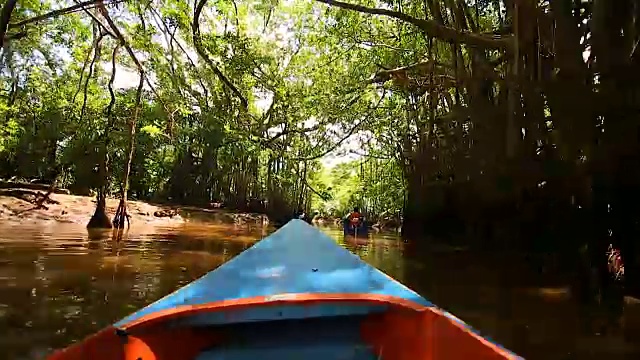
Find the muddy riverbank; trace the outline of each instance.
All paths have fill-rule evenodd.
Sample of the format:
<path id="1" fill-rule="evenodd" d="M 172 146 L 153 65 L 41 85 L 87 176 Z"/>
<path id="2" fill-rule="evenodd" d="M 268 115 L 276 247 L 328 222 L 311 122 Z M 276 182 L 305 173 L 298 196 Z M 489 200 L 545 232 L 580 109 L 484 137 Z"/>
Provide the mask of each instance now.
<path id="1" fill-rule="evenodd" d="M 84 225 L 88 223 L 95 209 L 96 197 L 73 195 L 60 191 L 51 194 L 38 206 L 46 191 L 21 186 L 0 188 L 0 221 L 21 223 L 46 222 L 70 223 Z M 210 209 L 187 206 L 156 204 L 140 201 L 128 201 L 128 211 L 132 227 L 143 225 L 176 225 L 186 222 L 196 220 L 211 221 L 226 224 L 268 224 L 268 219 L 264 214 L 234 212 L 221 209 Z M 107 198 L 107 212 L 112 219 L 120 201 L 117 198 Z"/>

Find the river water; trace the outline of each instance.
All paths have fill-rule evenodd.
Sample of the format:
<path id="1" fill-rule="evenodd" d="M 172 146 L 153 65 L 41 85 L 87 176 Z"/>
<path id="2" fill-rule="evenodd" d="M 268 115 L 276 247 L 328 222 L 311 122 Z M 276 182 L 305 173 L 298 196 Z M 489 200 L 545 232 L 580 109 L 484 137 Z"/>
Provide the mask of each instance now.
<path id="1" fill-rule="evenodd" d="M 0 224 L 0 359 L 41 359 L 53 349 L 63 347 L 88 335 L 201 276 L 249 247 L 272 230 L 260 227 L 211 224 L 192 222 L 183 225 L 165 228 L 158 227 L 134 229 L 120 240 L 113 239 L 110 232 L 88 234 L 84 227 L 71 224 Z M 564 286 L 545 288 L 526 286 L 527 274 L 515 259 L 498 258 L 489 254 L 478 256 L 459 249 L 445 248 L 417 252 L 413 243 L 403 241 L 395 234 L 371 234 L 368 239 L 343 238 L 340 228 L 322 227 L 323 231 L 367 262 L 392 276 L 509 348 L 528 358 L 551 359 L 639 359 L 640 351 L 634 341 L 619 336 L 581 337 L 575 308 Z"/>

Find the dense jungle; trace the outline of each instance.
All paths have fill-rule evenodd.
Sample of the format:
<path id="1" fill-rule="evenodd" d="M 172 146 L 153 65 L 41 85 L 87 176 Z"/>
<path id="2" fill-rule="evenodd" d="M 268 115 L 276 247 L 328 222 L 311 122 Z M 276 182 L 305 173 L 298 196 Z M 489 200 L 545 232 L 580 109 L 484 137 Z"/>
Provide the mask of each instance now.
<path id="1" fill-rule="evenodd" d="M 3 0 L 0 15 L 0 196 L 24 196 L 16 187 L 41 186 L 43 192 L 29 199 L 36 209 L 48 206 L 50 195 L 61 191 L 94 199 L 87 228 L 135 228 L 131 201 L 261 213 L 280 225 L 301 211 L 319 218 L 338 218 L 358 205 L 373 225 L 398 230 L 418 249 L 434 242 L 504 255 L 523 254 L 528 266 L 570 276 L 584 304 L 591 302 L 594 290 L 615 304 L 623 294 L 640 297 L 640 58 L 640 4 L 630 0 L 252 0 L 65 0 Z M 611 277 L 606 254 L 609 246 L 619 249 L 625 267 L 622 279 Z M 115 211 L 108 211 L 108 201 L 115 201 Z"/>

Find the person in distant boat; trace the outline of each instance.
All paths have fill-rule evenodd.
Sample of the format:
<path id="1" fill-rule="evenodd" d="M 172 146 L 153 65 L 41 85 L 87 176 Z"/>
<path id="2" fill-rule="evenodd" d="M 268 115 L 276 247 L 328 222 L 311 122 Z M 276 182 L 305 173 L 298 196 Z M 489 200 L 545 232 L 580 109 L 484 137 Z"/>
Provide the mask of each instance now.
<path id="1" fill-rule="evenodd" d="M 355 224 L 359 223 L 362 216 L 360 212 L 358 207 L 354 207 L 354 210 L 348 215 L 347 219 L 351 224 Z"/>

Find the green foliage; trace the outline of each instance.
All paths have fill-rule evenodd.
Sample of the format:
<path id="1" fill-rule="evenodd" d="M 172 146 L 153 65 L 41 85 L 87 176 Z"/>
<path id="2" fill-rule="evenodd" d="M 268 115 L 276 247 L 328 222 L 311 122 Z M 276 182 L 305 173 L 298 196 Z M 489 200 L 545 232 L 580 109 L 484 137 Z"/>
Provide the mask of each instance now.
<path id="1" fill-rule="evenodd" d="M 303 6 L 268 1 L 251 4 L 224 1 L 207 4 L 200 20 L 204 48 L 216 69 L 195 51 L 192 37 L 193 5 L 183 1 L 163 0 L 107 7 L 111 18 L 141 62 L 152 85 L 144 88 L 142 109 L 138 118 L 133 161 L 131 165 L 130 196 L 198 203 L 223 200 L 231 206 L 246 207 L 250 199 L 264 199 L 274 212 L 285 213 L 296 207 L 308 207 L 311 193 L 307 183 L 318 170 L 317 160 L 309 158 L 331 150 L 341 131 L 327 137 L 328 126 L 349 122 L 362 111 L 366 101 L 354 102 L 353 108 L 340 108 L 344 82 L 337 81 L 336 74 L 349 79 L 352 88 L 365 77 L 366 71 L 354 77 L 353 60 L 343 59 L 327 65 L 329 54 L 305 50 L 334 42 L 334 38 L 324 36 L 308 12 L 313 6 L 308 2 Z M 83 10 L 25 25 L 27 36 L 8 43 L 3 51 L 0 81 L 5 89 L 13 89 L 0 106 L 0 176 L 52 180 L 55 168 L 62 168 L 63 185 L 83 192 L 100 184 L 98 169 L 101 159 L 101 144 L 108 135 L 109 170 L 107 174 L 111 191 L 120 189 L 127 160 L 127 130 L 135 109 L 134 76 L 137 72 L 133 59 L 122 48 L 116 60 L 116 85 L 123 80 L 128 84 L 115 89 L 114 122 L 110 124 L 105 111 L 110 98 L 107 86 L 111 72 L 111 52 L 117 41 L 107 34 L 101 41 L 99 56 L 93 65 L 98 26 Z M 12 24 L 60 7 L 23 0 L 12 14 Z M 222 76 L 251 101 L 249 113 L 241 109 Z"/>
<path id="2" fill-rule="evenodd" d="M 252 3 L 224 0 L 207 2 L 199 22 L 203 51 L 196 51 L 193 36 L 194 3 L 175 0 L 152 0 L 107 7 L 110 17 L 142 65 L 148 80 L 143 91 L 131 166 L 130 187 L 131 197 L 203 204 L 218 200 L 245 209 L 256 198 L 273 213 L 285 214 L 295 208 L 313 206 L 327 213 L 340 214 L 357 204 L 373 215 L 400 211 L 404 197 L 404 177 L 398 160 L 373 157 L 323 170 L 318 160 L 336 151 L 355 134 L 365 134 L 378 142 L 366 146 L 371 153 L 391 154 L 410 128 L 401 124 L 406 105 L 403 93 L 384 94 L 369 80 L 382 67 L 402 66 L 423 59 L 427 40 L 419 32 L 402 26 L 393 20 L 333 8 L 311 1 L 260 1 Z M 111 54 L 118 41 L 107 34 L 101 40 L 95 64 L 91 64 L 100 27 L 85 11 L 76 12 L 25 25 L 26 37 L 8 42 L 2 53 L 0 80 L 4 89 L 12 89 L 0 107 L 0 177 L 52 179 L 55 167 L 63 169 L 63 185 L 82 191 L 100 186 L 99 169 L 105 150 L 109 157 L 108 181 L 111 193 L 119 190 L 126 174 L 129 123 L 134 119 L 138 68 L 125 47 L 117 55 L 115 100 L 112 124 L 105 113 L 110 100 Z M 36 1 L 21 1 L 13 14 L 12 23 L 45 13 L 60 6 Z M 424 15 L 422 5 L 410 4 L 404 10 Z M 248 111 L 241 107 L 238 93 L 249 101 Z M 109 23 L 99 15 L 102 24 Z"/>
<path id="3" fill-rule="evenodd" d="M 382 216 L 397 216 L 401 213 L 404 196 L 404 184 L 396 162 L 370 158 L 365 160 L 356 160 L 339 164 L 330 169 L 323 169 L 313 181 L 314 188 L 323 196 L 314 196 L 313 208 L 320 213 L 340 218 L 352 210 L 354 206 L 359 206 L 371 219 L 375 220 Z"/>

